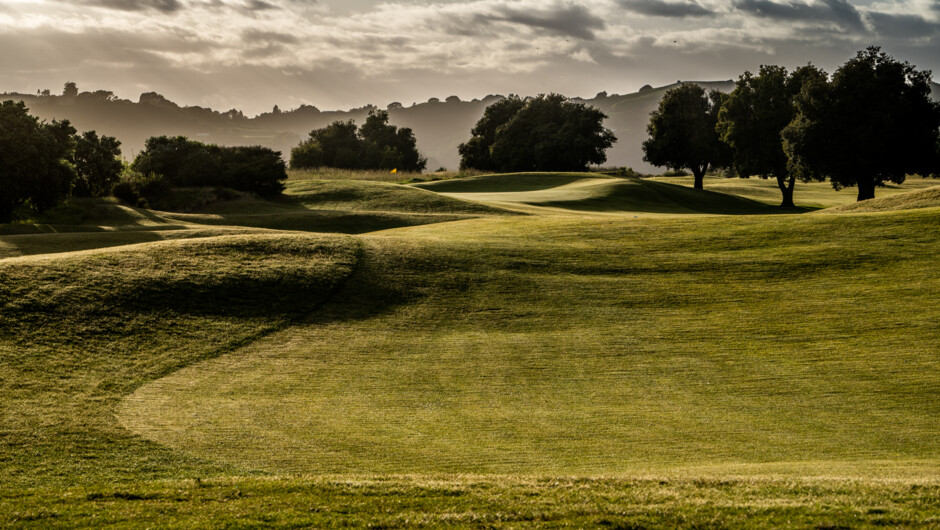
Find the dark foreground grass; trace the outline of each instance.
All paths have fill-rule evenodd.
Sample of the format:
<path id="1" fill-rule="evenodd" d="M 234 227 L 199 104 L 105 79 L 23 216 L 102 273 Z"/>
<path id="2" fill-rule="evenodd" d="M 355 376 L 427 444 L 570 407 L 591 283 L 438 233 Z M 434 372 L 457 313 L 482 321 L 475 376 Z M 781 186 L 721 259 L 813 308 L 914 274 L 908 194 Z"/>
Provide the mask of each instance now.
<path id="1" fill-rule="evenodd" d="M 669 478 L 613 479 L 569 478 L 456 477 L 294 478 L 205 479 L 149 482 L 132 485 L 63 488 L 51 495 L 46 491 L 0 492 L 0 525 L 11 527 L 71 528 L 77 526 L 116 528 L 339 528 L 343 527 L 396 528 L 667 528 L 931 528 L 940 524 L 940 485 L 936 482 L 755 479 Z"/>

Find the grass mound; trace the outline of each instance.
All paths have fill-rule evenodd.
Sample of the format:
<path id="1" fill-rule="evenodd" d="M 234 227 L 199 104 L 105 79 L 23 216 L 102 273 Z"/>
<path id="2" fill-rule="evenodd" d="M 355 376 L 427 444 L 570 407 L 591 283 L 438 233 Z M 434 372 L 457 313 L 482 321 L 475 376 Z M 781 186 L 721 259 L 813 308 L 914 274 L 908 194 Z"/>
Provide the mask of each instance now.
<path id="1" fill-rule="evenodd" d="M 410 186 L 376 182 L 352 181 L 310 181 L 289 182 L 286 194 L 292 199 L 306 208 L 321 210 L 334 210 L 438 214 L 491 214 L 506 213 L 504 210 L 481 204 L 444 196 Z"/>
<path id="2" fill-rule="evenodd" d="M 922 189 L 873 199 L 822 210 L 818 213 L 868 213 L 940 207 L 940 185 L 930 188 Z"/>
<path id="3" fill-rule="evenodd" d="M 711 191 L 701 191 L 667 183 L 635 178 L 628 179 L 605 177 L 587 173 L 537 173 L 533 174 L 510 174 L 492 175 L 415 185 L 455 197 L 504 205 L 514 204 L 580 212 L 683 214 L 707 213 L 712 214 L 759 214 L 773 211 L 766 205 L 749 199 Z"/>
<path id="4" fill-rule="evenodd" d="M 873 462 L 908 463 L 928 476 L 938 463 L 936 371 L 939 280 L 923 275 L 936 258 L 924 249 L 940 246 L 937 211 L 894 213 L 890 223 L 867 216 L 819 216 L 667 217 L 625 222 L 617 218 L 537 217 L 487 218 L 446 225 L 431 225 L 366 237 L 366 258 L 339 296 L 318 315 L 323 319 L 264 339 L 237 353 L 187 368 L 140 388 L 124 405 L 122 421 L 147 438 L 216 461 L 282 473 L 445 473 L 600 476 L 672 472 L 676 469 L 733 469 L 748 463 L 756 474 L 862 476 Z"/>
<path id="5" fill-rule="evenodd" d="M 45 212 L 31 223 L 0 224 L 0 235 L 10 235 L 73 232 L 95 232 L 121 230 L 165 230 L 183 228 L 168 219 L 146 209 L 130 207 L 113 198 L 70 198 L 61 205 Z"/>
<path id="6" fill-rule="evenodd" d="M 586 179 L 601 179 L 606 177 L 597 174 L 583 173 L 510 173 L 508 174 L 497 174 L 413 184 L 413 187 L 430 190 L 440 193 L 489 193 L 533 191 L 549 189 L 574 183 Z"/>
<path id="7" fill-rule="evenodd" d="M 467 219 L 475 216 L 512 213 L 491 206 L 448 197 L 402 185 L 370 181 L 290 180 L 284 197 L 268 200 L 244 194 L 232 200 L 213 202 L 185 213 L 159 212 L 162 217 L 185 223 L 219 226 L 240 226 L 281 230 L 358 234 L 388 229 Z"/>
<path id="8" fill-rule="evenodd" d="M 194 241 L 160 242 L 58 257 L 40 256 L 0 261 L 0 395 L 4 395 L 0 426 L 0 492 L 44 485 L 139 481 L 149 478 L 219 472 L 219 466 L 199 462 L 137 438 L 120 427 L 114 416 L 120 397 L 142 384 L 197 361 L 225 353 L 306 314 L 325 301 L 348 276 L 358 261 L 360 246 L 354 239 L 341 236 L 305 236 L 294 234 L 225 236 Z"/>

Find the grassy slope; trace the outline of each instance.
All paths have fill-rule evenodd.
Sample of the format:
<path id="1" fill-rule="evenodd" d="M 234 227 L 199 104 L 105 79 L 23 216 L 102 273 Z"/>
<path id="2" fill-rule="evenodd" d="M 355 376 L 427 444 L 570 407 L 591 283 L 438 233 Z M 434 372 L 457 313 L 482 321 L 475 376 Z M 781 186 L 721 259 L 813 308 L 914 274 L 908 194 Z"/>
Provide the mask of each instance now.
<path id="1" fill-rule="evenodd" d="M 248 235 L 219 237 L 187 242 L 162 242 L 74 254 L 17 258 L 0 261 L 0 360 L 0 393 L 3 397 L 0 423 L 0 488 L 5 494 L 36 486 L 126 482 L 218 471 L 220 467 L 198 462 L 132 436 L 116 423 L 114 414 L 120 398 L 142 384 L 197 361 L 219 355 L 280 327 L 322 302 L 347 277 L 358 259 L 359 243 L 344 236 Z"/>
<path id="2" fill-rule="evenodd" d="M 923 273 L 936 245 L 937 211 L 869 216 L 595 220 L 508 217 L 400 230 L 366 238 L 366 258 L 340 295 L 310 323 L 210 362 L 200 384 L 229 369 L 229 407 L 212 395 L 193 411 L 222 413 L 191 427 L 215 445 L 177 452 L 127 434 L 113 416 L 121 396 L 178 368 L 224 354 L 278 327 L 315 304 L 358 263 L 355 240 L 320 236 L 258 234 L 193 242 L 163 242 L 110 251 L 0 261 L 3 319 L 0 329 L 0 383 L 3 391 L 0 454 L 0 525 L 235 526 L 261 525 L 512 526 L 608 526 L 817 525 L 844 526 L 937 524 L 938 500 L 936 430 L 925 418 L 936 415 L 936 309 L 937 281 Z M 517 476 L 242 478 L 258 470 L 315 468 L 317 459 L 338 447 L 353 457 L 351 466 L 334 456 L 322 459 L 336 469 L 372 463 L 386 470 L 427 460 L 423 470 L 465 468 L 463 435 L 482 452 L 481 467 L 519 468 L 526 458 L 540 474 L 568 468 L 641 469 L 644 455 L 653 456 L 649 479 L 533 479 Z M 721 460 L 728 455 L 823 458 L 827 460 L 741 467 Z M 243 432 L 265 422 L 297 439 L 268 436 L 267 456 Z M 340 434 L 311 449 L 316 433 L 291 433 L 291 422 L 318 422 Z M 639 451 L 620 463 L 598 448 L 617 433 Z M 223 433 L 218 427 L 239 417 L 247 393 L 256 392 L 249 423 Z M 244 291 L 260 284 L 280 288 L 306 282 L 273 298 Z M 540 433 L 542 428 L 586 439 L 584 463 L 574 442 Z M 288 444 L 304 447 L 284 461 L 271 462 L 271 452 Z M 363 426 L 322 405 L 345 403 Z M 186 404 L 176 389 L 155 413 Z M 141 390 L 140 396 L 187 373 L 186 369 Z M 377 445 L 364 437 L 376 434 L 404 444 Z M 455 426 L 445 414 L 462 409 L 467 421 Z M 663 441 L 662 449 L 636 443 L 642 438 Z M 520 450 L 521 459 L 502 458 L 506 448 Z M 545 456 L 554 445 L 561 449 L 559 462 Z M 599 398 L 619 396 L 634 399 L 604 404 Z M 600 411 L 616 421 L 592 422 Z M 320 348 L 302 341 L 333 339 Z M 678 462 L 655 461 L 672 451 Z M 443 362 L 429 373 L 426 358 Z M 701 467 L 700 448 L 713 464 Z M 238 371 L 255 363 L 260 373 Z"/>
<path id="3" fill-rule="evenodd" d="M 567 210 L 575 212 L 620 213 L 688 214 L 706 213 L 717 214 L 746 214 L 765 213 L 772 211 L 765 204 L 748 199 L 726 194 L 694 191 L 682 186 L 648 180 L 601 177 L 581 173 L 557 174 L 528 173 L 524 174 L 490 175 L 414 185 L 454 197 L 493 203 L 509 207 L 518 206 L 531 206 L 550 210 L 556 213 Z M 538 211 L 527 207 L 526 211 Z"/>
<path id="4" fill-rule="evenodd" d="M 211 225 L 233 225 L 272 229 L 356 234 L 394 228 L 460 220 L 486 214 L 509 213 L 486 205 L 441 196 L 430 192 L 396 184 L 367 181 L 334 181 L 313 179 L 303 180 L 296 179 L 288 182 L 284 197 L 278 200 L 265 200 L 249 197 L 209 204 L 187 213 L 160 212 L 163 217 L 183 222 Z"/>
<path id="5" fill-rule="evenodd" d="M 704 185 L 705 189 L 738 196 L 776 206 L 780 204 L 782 197 L 775 180 L 754 178 L 744 179 L 706 178 Z M 845 188 L 839 191 L 834 191 L 828 182 L 797 182 L 794 189 L 794 201 L 797 207 L 813 209 L 827 208 L 855 203 L 858 191 L 854 188 Z M 936 186 L 938 182 L 936 179 L 910 177 L 901 185 L 889 184 L 876 190 L 876 196 L 880 198 Z M 659 182 L 676 184 L 689 187 L 693 186 L 693 177 L 656 177 L 648 180 Z"/>
<path id="6" fill-rule="evenodd" d="M 186 369 L 137 391 L 124 415 L 126 422 L 150 438 L 201 456 L 281 472 L 334 473 L 475 473 L 607 475 L 693 466 L 772 462 L 818 462 L 824 472 L 852 470 L 871 461 L 927 461 L 924 470 L 936 470 L 940 452 L 935 421 L 940 412 L 936 380 L 940 281 L 923 273 L 936 258 L 928 249 L 940 246 L 940 217 L 935 212 L 895 214 L 890 223 L 868 217 L 807 217 L 668 219 L 643 222 L 530 218 L 487 220 L 411 229 L 406 234 L 367 238 L 367 258 L 338 303 L 327 306 L 320 321 L 262 341 L 237 354 Z M 405 295 L 419 298 L 402 305 Z"/>
<path id="7" fill-rule="evenodd" d="M 940 185 L 928 188 L 874 199 L 822 210 L 820 213 L 866 213 L 940 207 Z"/>

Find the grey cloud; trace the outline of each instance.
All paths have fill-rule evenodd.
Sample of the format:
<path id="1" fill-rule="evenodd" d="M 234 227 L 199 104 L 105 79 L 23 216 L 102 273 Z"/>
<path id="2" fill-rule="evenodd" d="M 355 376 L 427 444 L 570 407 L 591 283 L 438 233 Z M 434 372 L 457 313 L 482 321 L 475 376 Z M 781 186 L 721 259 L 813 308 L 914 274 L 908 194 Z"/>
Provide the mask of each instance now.
<path id="1" fill-rule="evenodd" d="M 298 38 L 290 34 L 271 31 L 266 31 L 250 29 L 241 33 L 241 38 L 244 42 L 251 43 L 269 43 L 292 44 L 299 42 Z"/>
<path id="2" fill-rule="evenodd" d="M 245 7 L 252 11 L 258 11 L 278 9 L 277 5 L 261 0 L 250 0 Z"/>
<path id="3" fill-rule="evenodd" d="M 176 12 L 185 6 L 178 0 L 79 0 L 80 4 L 107 8 L 126 11 L 142 11 L 152 9 L 166 13 Z M 64 2 L 68 4 L 73 2 Z"/>
<path id="4" fill-rule="evenodd" d="M 480 14 L 475 17 L 477 22 L 504 22 L 542 29 L 558 34 L 585 40 L 591 40 L 595 38 L 594 31 L 604 29 L 605 25 L 604 21 L 582 6 L 574 5 L 565 5 L 538 11 L 516 9 L 508 6 L 500 6 L 494 14 Z"/>
<path id="5" fill-rule="evenodd" d="M 868 16 L 875 30 L 879 35 L 887 37 L 906 38 L 914 38 L 930 36 L 936 33 L 940 30 L 940 24 L 929 21 L 920 16 L 914 15 L 897 15 L 875 12 L 870 12 Z"/>
<path id="6" fill-rule="evenodd" d="M 715 16 L 715 13 L 703 7 L 694 1 L 665 2 L 658 0 L 619 0 L 618 4 L 629 11 L 648 16 L 656 16 L 672 18 L 701 17 Z"/>
<path id="7" fill-rule="evenodd" d="M 779 20 L 803 22 L 834 22 L 842 26 L 863 31 L 865 27 L 860 14 L 857 9 L 845 0 L 820 0 L 814 3 L 810 3 L 794 1 L 779 3 L 769 0 L 736 0 L 734 4 L 735 8 L 759 17 Z"/>

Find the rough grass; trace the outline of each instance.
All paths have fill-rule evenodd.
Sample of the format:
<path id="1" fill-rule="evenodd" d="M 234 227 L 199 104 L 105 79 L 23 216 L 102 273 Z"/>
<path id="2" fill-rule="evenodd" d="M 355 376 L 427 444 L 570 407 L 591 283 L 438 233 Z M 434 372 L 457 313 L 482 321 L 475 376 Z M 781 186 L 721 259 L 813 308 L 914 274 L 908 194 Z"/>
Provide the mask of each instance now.
<path id="1" fill-rule="evenodd" d="M 182 528 L 333 528 L 337 527 L 408 528 L 777 528 L 930 528 L 938 524 L 937 503 L 940 487 L 935 481 L 869 481 L 768 479 L 647 477 L 634 479 L 467 477 L 399 477 L 361 478 L 351 477 L 227 478 L 149 482 L 124 485 L 103 484 L 85 488 L 64 488 L 56 497 L 30 492 L 16 497 L 0 496 L 0 522 L 16 527 L 64 528 L 78 526 L 125 528 L 155 527 Z"/>

